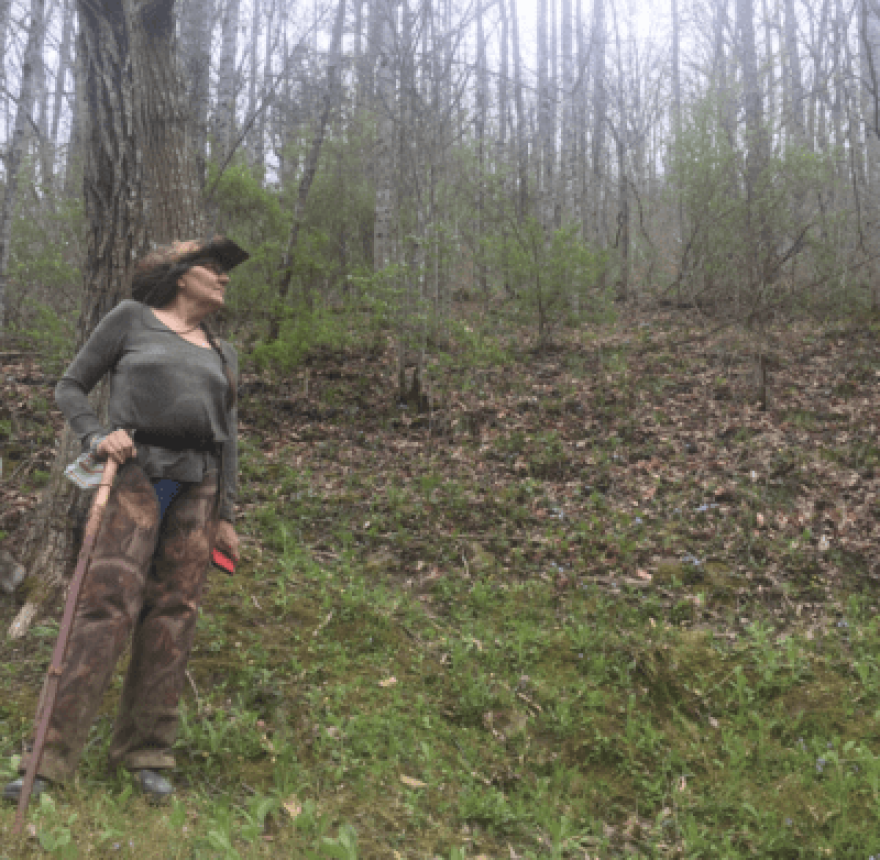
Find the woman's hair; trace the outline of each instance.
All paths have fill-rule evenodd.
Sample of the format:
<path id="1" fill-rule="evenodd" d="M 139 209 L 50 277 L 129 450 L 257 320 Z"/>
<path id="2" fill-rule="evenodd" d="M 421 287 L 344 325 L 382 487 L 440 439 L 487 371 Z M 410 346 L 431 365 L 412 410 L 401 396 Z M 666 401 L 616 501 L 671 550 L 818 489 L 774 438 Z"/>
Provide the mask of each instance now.
<path id="1" fill-rule="evenodd" d="M 162 308 L 173 301 L 178 291 L 178 281 L 188 270 L 194 266 L 209 262 L 217 262 L 212 256 L 179 263 L 166 263 L 152 266 L 146 270 L 137 270 L 133 279 L 131 294 L 133 299 L 152 308 Z M 237 406 L 237 388 L 222 350 L 217 341 L 215 333 L 207 321 L 203 320 L 200 325 L 205 332 L 210 344 L 220 357 L 225 375 L 229 384 L 226 406 L 227 410 Z"/>

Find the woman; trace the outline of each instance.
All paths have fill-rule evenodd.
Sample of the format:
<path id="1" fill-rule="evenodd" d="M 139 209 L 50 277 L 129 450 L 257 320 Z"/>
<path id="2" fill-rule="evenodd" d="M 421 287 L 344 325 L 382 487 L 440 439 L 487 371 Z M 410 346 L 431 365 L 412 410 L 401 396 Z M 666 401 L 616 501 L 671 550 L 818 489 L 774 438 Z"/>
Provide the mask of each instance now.
<path id="1" fill-rule="evenodd" d="M 131 655 L 109 754 L 110 766 L 130 769 L 145 794 L 161 798 L 174 791 L 166 772 L 176 765 L 171 751 L 176 736 L 179 701 L 195 630 L 197 611 L 213 546 L 238 560 L 238 539 L 233 528 L 237 481 L 236 351 L 215 337 L 205 318 L 223 306 L 229 270 L 250 256 L 231 240 L 218 238 L 178 243 L 153 251 L 135 267 L 131 296 L 104 317 L 56 387 L 56 402 L 74 431 L 100 458 L 113 458 L 120 466 L 79 601 L 33 796 L 73 775 L 116 662 L 133 632 Z M 85 395 L 110 372 L 109 431 L 103 429 Z M 7 784 L 3 797 L 17 801 L 23 779 Z"/>

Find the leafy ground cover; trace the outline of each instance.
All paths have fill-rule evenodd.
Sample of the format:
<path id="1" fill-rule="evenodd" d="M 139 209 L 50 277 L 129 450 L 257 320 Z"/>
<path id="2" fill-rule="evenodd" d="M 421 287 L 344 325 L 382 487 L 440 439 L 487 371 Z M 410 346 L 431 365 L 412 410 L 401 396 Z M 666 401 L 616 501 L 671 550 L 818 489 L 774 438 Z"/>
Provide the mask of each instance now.
<path id="1" fill-rule="evenodd" d="M 120 667 L 74 785 L 35 805 L 29 838 L 11 849 L 12 806 L 0 809 L 0 854 L 61 856 L 435 858 L 867 858 L 880 855 L 880 628 L 877 623 L 880 360 L 876 322 L 779 332 L 770 410 L 754 405 L 749 367 L 733 335 L 652 315 L 569 337 L 554 353 L 535 355 L 508 343 L 495 367 L 474 367 L 465 356 L 433 371 L 434 409 L 425 415 L 394 401 L 392 353 L 312 355 L 302 373 L 279 382 L 250 371 L 242 379 L 240 529 L 245 556 L 235 579 L 213 575 L 201 617 L 179 744 L 178 797 L 166 808 L 147 807 L 124 774 L 106 774 L 104 755 L 124 665 Z M 4 371 L 7 402 L 20 403 L 21 437 L 33 443 L 14 480 L 0 484 L 9 536 L 26 515 L 61 422 L 39 368 L 24 363 Z M 11 774 L 58 628 L 48 617 L 19 642 L 0 642 L 0 778 Z M 0 624 L 7 625 L 18 607 L 0 604 Z"/>

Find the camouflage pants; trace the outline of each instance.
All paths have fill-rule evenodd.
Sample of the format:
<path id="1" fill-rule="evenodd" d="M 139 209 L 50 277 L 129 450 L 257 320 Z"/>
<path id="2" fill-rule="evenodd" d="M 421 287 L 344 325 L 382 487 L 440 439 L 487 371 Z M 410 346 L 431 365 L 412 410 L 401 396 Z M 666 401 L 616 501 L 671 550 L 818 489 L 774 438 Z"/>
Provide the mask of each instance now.
<path id="1" fill-rule="evenodd" d="M 102 525 L 80 596 L 39 771 L 40 775 L 60 782 L 70 777 L 75 770 L 115 666 L 131 635 L 131 656 L 109 753 L 110 767 L 165 769 L 176 765 L 171 751 L 178 727 L 178 701 L 184 687 L 186 666 L 193 643 L 198 609 L 218 524 L 212 517 L 219 475 L 211 470 L 200 484 L 183 484 L 159 526 L 159 504 L 152 484 L 140 467 L 129 461 L 120 469 L 105 510 Z"/>

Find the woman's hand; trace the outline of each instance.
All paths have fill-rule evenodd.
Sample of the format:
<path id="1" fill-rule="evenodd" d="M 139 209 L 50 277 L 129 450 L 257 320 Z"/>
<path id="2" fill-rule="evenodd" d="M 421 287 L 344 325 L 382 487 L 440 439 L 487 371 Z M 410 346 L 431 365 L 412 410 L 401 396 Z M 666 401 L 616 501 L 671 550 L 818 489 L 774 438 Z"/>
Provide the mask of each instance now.
<path id="1" fill-rule="evenodd" d="M 102 440 L 98 446 L 97 451 L 100 458 L 108 458 L 114 460 L 118 465 L 122 465 L 127 459 L 135 457 L 137 453 L 133 441 L 129 435 L 125 430 L 120 429 L 111 433 Z"/>
<path id="2" fill-rule="evenodd" d="M 237 565 L 240 556 L 239 551 L 239 538 L 236 533 L 233 524 L 226 520 L 221 520 L 219 523 L 215 543 L 215 548 L 229 555 Z"/>

